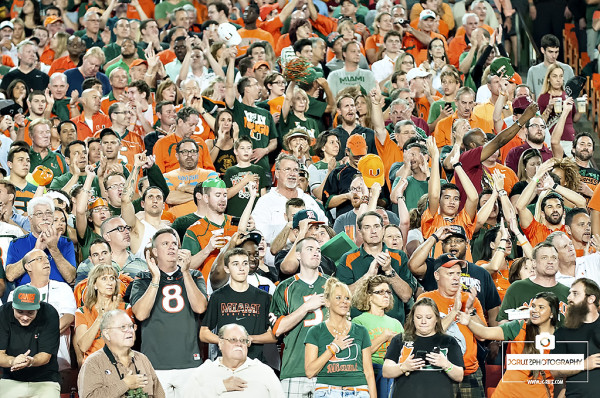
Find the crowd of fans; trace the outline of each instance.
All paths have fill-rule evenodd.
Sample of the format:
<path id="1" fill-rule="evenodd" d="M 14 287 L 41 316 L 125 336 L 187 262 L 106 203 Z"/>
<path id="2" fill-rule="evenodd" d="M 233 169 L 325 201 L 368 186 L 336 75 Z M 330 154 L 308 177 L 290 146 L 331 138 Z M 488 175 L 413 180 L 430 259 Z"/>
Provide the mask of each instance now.
<path id="1" fill-rule="evenodd" d="M 574 20 L 580 38 L 593 60 L 600 12 L 595 2 L 473 0 L 444 3 L 439 0 L 350 0 L 210 1 L 93 0 L 14 0 L 0 4 L 1 93 L 0 118 L 0 397 L 58 397 L 60 393 L 83 397 L 406 397 L 591 397 L 600 388 L 600 287 L 600 171 L 593 158 L 597 139 L 581 128 L 588 112 L 582 81 L 562 59 L 561 33 L 566 18 Z M 540 354 L 533 343 L 542 332 L 556 335 L 554 353 L 585 355 L 584 370 L 507 370 L 496 386 L 486 369 L 501 366 L 505 353 Z M 519 58 L 517 25 L 533 21 L 533 37 L 544 58 L 522 77 L 514 70 L 528 62 Z"/>

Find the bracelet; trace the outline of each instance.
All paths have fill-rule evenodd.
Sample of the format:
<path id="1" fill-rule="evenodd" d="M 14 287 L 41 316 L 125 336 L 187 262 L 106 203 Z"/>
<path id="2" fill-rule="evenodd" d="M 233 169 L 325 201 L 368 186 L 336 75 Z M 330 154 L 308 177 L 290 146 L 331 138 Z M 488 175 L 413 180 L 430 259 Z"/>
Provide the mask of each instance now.
<path id="1" fill-rule="evenodd" d="M 522 247 L 528 243 L 530 242 L 525 238 L 526 239 L 522 242 L 518 242 L 517 244 Z"/>
<path id="2" fill-rule="evenodd" d="M 506 190 L 502 189 L 503 190 L 499 190 L 498 193 L 499 196 L 506 196 L 508 195 Z"/>
<path id="3" fill-rule="evenodd" d="M 434 232 L 431 236 L 432 237 L 436 240 L 436 243 L 439 242 L 440 239 L 437 237 L 437 234 L 436 236 Z"/>
<path id="4" fill-rule="evenodd" d="M 560 185 L 557 183 L 555 183 L 552 188 L 552 190 L 556 190 L 556 188 Z"/>
<path id="5" fill-rule="evenodd" d="M 337 353 L 341 351 L 341 349 L 335 342 L 331 342 L 333 343 L 329 344 L 335 346 L 336 350 L 336 354 Z"/>
<path id="6" fill-rule="evenodd" d="M 159 284 L 158 283 L 150 282 L 149 286 L 152 287 L 159 288 Z"/>
<path id="7" fill-rule="evenodd" d="M 497 250 L 495 251 L 500 251 L 505 252 L 506 250 L 506 248 L 499 247 L 495 249 Z"/>
<path id="8" fill-rule="evenodd" d="M 462 167 L 462 163 L 460 162 L 458 162 L 452 165 L 453 169 L 455 169 L 460 166 Z"/>
<path id="9" fill-rule="evenodd" d="M 213 149 L 216 148 L 220 151 L 223 150 L 215 144 L 214 146 L 213 144 Z"/>
<path id="10" fill-rule="evenodd" d="M 395 276 L 396 276 L 396 272 L 392 269 L 388 275 L 387 273 L 383 275 L 387 276 L 385 277 L 391 278 Z"/>
<path id="11" fill-rule="evenodd" d="M 328 345 L 327 348 L 328 352 L 329 350 L 334 357 L 336 353 L 332 347 L 332 345 Z"/>
<path id="12" fill-rule="evenodd" d="M 453 364 L 451 363 L 449 367 L 450 368 L 448 368 L 444 370 L 447 374 L 448 373 L 453 369 Z"/>
<path id="13" fill-rule="evenodd" d="M 518 118 L 515 123 L 521 128 L 523 128 L 523 126 L 520 122 Z"/>

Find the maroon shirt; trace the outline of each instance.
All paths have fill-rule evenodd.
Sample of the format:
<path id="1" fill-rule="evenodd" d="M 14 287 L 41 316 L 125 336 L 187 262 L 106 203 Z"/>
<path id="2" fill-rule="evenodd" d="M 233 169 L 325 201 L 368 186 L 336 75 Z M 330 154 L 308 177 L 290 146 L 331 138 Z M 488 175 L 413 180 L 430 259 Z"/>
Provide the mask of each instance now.
<path id="1" fill-rule="evenodd" d="M 512 148 L 508 153 L 506 158 L 505 165 L 510 168 L 516 173 L 518 173 L 518 166 L 519 160 L 521 156 L 524 151 L 531 148 L 530 144 L 526 141 L 525 143 L 519 146 Z M 542 163 L 549 159 L 553 157 L 552 151 L 544 144 L 542 148 L 539 150 L 542 157 Z"/>

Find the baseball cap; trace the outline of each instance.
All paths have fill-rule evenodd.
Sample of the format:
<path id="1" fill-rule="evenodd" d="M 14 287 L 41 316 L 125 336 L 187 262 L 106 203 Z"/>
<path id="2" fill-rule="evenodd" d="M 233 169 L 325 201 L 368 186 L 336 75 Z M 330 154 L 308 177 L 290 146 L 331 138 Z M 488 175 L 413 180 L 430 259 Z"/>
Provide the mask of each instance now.
<path id="1" fill-rule="evenodd" d="M 0 23 L 0 30 L 6 27 L 8 27 L 14 30 L 14 26 L 12 22 L 10 21 L 2 21 L 4 22 Z"/>
<path id="2" fill-rule="evenodd" d="M 342 34 L 341 36 L 338 32 L 331 32 L 327 37 L 327 43 L 330 48 L 334 48 L 332 47 L 334 46 L 336 41 L 342 38 Z"/>
<path id="3" fill-rule="evenodd" d="M 445 240 L 450 238 L 451 237 L 459 237 L 464 239 L 467 240 L 467 238 L 465 230 L 462 226 L 458 225 L 452 225 L 448 227 L 450 227 L 452 231 L 451 233 Z"/>
<path id="4" fill-rule="evenodd" d="M 384 165 L 382 159 L 378 155 L 372 154 L 368 154 L 361 158 L 358 163 L 358 169 L 361 173 L 364 181 L 367 187 L 370 188 L 373 184 L 377 182 L 383 187 L 384 183 Z"/>
<path id="5" fill-rule="evenodd" d="M 61 17 L 53 16 L 48 16 L 44 21 L 44 27 L 46 27 L 51 24 L 58 22 L 63 22 L 62 18 Z"/>
<path id="6" fill-rule="evenodd" d="M 13 293 L 13 302 L 12 306 L 14 309 L 26 311 L 39 310 L 40 306 L 40 294 L 39 290 L 35 287 L 30 285 L 23 285 L 16 288 Z"/>
<path id="7" fill-rule="evenodd" d="M 436 18 L 436 13 L 433 11 L 428 9 L 424 9 L 420 14 L 419 19 L 422 20 L 429 18 Z"/>
<path id="8" fill-rule="evenodd" d="M 223 23 L 218 26 L 217 32 L 220 38 L 225 41 L 228 45 L 233 46 L 239 45 L 241 43 L 242 39 L 234 25 L 230 23 Z"/>
<path id="9" fill-rule="evenodd" d="M 446 268 L 450 268 L 456 264 L 458 264 L 462 267 L 466 262 L 465 260 L 461 260 L 457 258 L 452 254 L 448 253 L 441 255 L 435 259 L 434 266 L 434 271 L 436 271 L 440 268 L 442 267 Z"/>
<path id="10" fill-rule="evenodd" d="M 363 156 L 367 154 L 367 146 L 365 138 L 359 134 L 352 134 L 347 141 L 346 146 L 351 152 L 355 156 Z"/>
<path id="11" fill-rule="evenodd" d="M 103 198 L 102 197 L 98 197 L 94 199 L 93 199 L 88 202 L 88 210 L 92 210 L 95 208 L 104 206 L 108 206 L 108 202 Z"/>
<path id="12" fill-rule="evenodd" d="M 272 11 L 278 9 L 278 5 L 276 2 L 275 4 L 271 4 L 265 5 L 260 8 L 260 17 L 262 21 L 266 21 L 268 15 L 272 13 Z"/>
<path id="13" fill-rule="evenodd" d="M 576 98 L 580 96 L 582 90 L 587 80 L 585 77 L 579 76 L 574 76 L 565 83 L 565 91 L 567 95 L 572 98 Z"/>
<path id="14" fill-rule="evenodd" d="M 243 236 L 244 241 L 251 241 L 259 245 L 262 239 L 262 237 L 261 233 L 255 230 L 249 232 Z"/>
<path id="15" fill-rule="evenodd" d="M 301 220 L 308 219 L 313 220 L 315 221 L 310 221 L 309 224 L 324 224 L 324 222 L 318 221 L 316 214 L 313 210 L 301 210 L 294 215 L 293 220 L 292 227 L 295 229 L 299 227 L 299 224 Z"/>
<path id="16" fill-rule="evenodd" d="M 416 78 L 425 77 L 430 75 L 430 73 L 422 69 L 418 68 L 413 68 L 407 72 L 406 79 L 409 83 L 412 79 Z"/>
<path id="17" fill-rule="evenodd" d="M 146 60 L 140 59 L 135 59 L 130 66 L 130 68 L 144 64 L 147 66 L 148 66 L 148 62 Z"/>
<path id="18" fill-rule="evenodd" d="M 341 0 L 340 3 L 341 6 L 344 2 L 349 2 L 353 4 L 356 7 L 358 7 L 358 4 L 356 0 Z"/>
<path id="19" fill-rule="evenodd" d="M 497 75 L 499 76 L 504 75 L 508 80 L 514 77 L 515 72 L 513 67 L 509 58 L 505 57 L 496 57 L 490 65 L 490 73 L 493 75 Z"/>
<path id="20" fill-rule="evenodd" d="M 529 98 L 525 96 L 521 96 L 513 100 L 512 105 L 513 112 L 516 114 L 523 114 L 525 110 L 532 102 Z"/>
<path id="21" fill-rule="evenodd" d="M 223 180 L 219 178 L 211 178 L 206 180 L 202 183 L 202 187 L 205 188 L 205 187 L 212 188 L 226 188 L 226 186 Z"/>
<path id="22" fill-rule="evenodd" d="M 253 69 L 255 72 L 259 67 L 264 66 L 268 67 L 267 68 L 267 69 L 271 69 L 270 68 L 269 64 L 265 61 L 259 61 L 255 63 L 254 62 Z"/>

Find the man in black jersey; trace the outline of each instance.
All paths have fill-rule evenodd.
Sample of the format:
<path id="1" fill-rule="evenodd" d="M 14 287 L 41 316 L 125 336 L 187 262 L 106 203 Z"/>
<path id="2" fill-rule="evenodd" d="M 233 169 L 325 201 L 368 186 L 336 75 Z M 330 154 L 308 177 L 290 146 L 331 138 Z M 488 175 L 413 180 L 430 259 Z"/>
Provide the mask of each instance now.
<path id="1" fill-rule="evenodd" d="M 198 342 L 199 327 L 196 317 L 207 309 L 206 286 L 203 276 L 199 271 L 190 269 L 191 254 L 188 250 L 180 249 L 178 235 L 172 228 L 165 228 L 157 231 L 153 237 L 151 248 L 146 250 L 145 254 L 150 272 L 140 272 L 132 284 L 131 301 L 135 318 L 142 322 L 142 337 L 141 350 L 150 360 L 165 391 L 167 397 L 176 398 L 183 397 L 183 387 L 191 375 L 192 370 L 202 364 Z"/>

